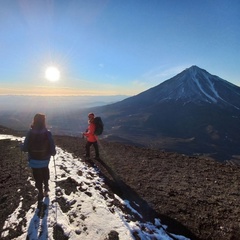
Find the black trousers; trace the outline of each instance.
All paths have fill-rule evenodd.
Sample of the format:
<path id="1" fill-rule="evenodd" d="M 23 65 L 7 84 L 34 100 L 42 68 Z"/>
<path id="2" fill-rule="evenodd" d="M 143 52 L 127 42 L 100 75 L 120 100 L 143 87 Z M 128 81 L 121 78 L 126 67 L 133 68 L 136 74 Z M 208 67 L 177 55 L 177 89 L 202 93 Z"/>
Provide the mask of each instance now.
<path id="1" fill-rule="evenodd" d="M 49 168 L 47 167 L 43 168 L 32 168 L 33 175 L 35 182 L 35 186 L 38 190 L 39 191 L 39 195 L 38 198 L 42 198 L 43 192 L 43 184 L 44 186 L 44 190 L 47 191 L 49 190 L 48 182 L 50 178 Z"/>
<path id="2" fill-rule="evenodd" d="M 99 156 L 99 150 L 97 141 L 93 142 L 91 142 L 87 141 L 85 148 L 86 148 L 86 156 L 89 157 L 90 157 L 90 149 L 91 145 L 93 145 L 95 150 L 95 157 L 98 158 Z"/>

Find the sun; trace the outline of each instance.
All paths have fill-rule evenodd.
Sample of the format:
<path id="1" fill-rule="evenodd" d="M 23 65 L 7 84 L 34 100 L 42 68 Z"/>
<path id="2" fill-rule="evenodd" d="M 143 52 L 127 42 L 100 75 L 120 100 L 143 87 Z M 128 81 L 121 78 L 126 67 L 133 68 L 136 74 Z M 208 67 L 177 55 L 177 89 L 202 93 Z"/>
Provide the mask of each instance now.
<path id="1" fill-rule="evenodd" d="M 58 68 L 51 66 L 52 67 L 48 67 L 45 72 L 45 76 L 49 81 L 54 82 L 58 81 L 60 78 L 60 70 L 59 72 Z"/>

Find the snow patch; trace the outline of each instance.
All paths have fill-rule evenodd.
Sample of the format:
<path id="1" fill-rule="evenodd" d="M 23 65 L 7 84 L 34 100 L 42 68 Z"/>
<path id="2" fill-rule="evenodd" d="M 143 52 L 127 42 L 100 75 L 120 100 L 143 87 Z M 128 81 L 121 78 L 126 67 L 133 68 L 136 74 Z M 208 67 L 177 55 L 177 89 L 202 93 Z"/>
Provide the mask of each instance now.
<path id="1" fill-rule="evenodd" d="M 65 236 L 73 240 L 81 239 L 88 240 L 97 239 L 101 240 L 107 239 L 109 232 L 116 232 L 120 240 L 126 240 L 135 239 L 133 233 L 138 235 L 140 239 L 145 240 L 149 239 L 164 240 L 173 239 L 184 240 L 189 239 L 183 236 L 167 233 L 166 226 L 162 225 L 160 219 L 155 219 L 155 223 L 133 220 L 128 220 L 133 218 L 129 216 L 116 206 L 112 204 L 114 200 L 109 197 L 107 189 L 104 188 L 104 180 L 99 176 L 99 172 L 97 168 L 89 167 L 79 158 L 74 158 L 73 155 L 57 147 L 57 153 L 55 157 L 51 159 L 49 167 L 50 171 L 50 180 L 49 184 L 50 190 L 49 198 L 45 198 L 45 203 L 49 205 L 46 211 L 43 219 L 39 219 L 37 215 L 38 211 L 35 204 L 31 206 L 29 210 L 25 213 L 26 223 L 22 230 L 23 234 L 16 239 L 21 240 L 26 239 L 27 235 L 31 235 L 31 239 L 54 239 L 54 228 L 58 227 L 62 229 Z M 21 210 L 22 204 L 21 200 L 19 205 L 4 223 L 4 228 L 15 229 L 20 221 L 17 216 Z M 128 200 L 123 200 L 117 196 L 114 197 L 130 209 L 132 213 L 141 216 L 133 207 L 131 207 Z M 71 184 L 75 186 L 70 193 L 61 187 L 61 183 L 67 183 L 72 180 Z M 24 139 L 8 135 L 0 135 L 0 139 L 8 139 L 21 141 Z M 6 237 L 9 231 L 4 231 L 0 237 Z M 62 206 L 59 201 L 59 197 L 65 202 Z"/>
<path id="2" fill-rule="evenodd" d="M 216 103 L 217 101 L 217 100 L 207 93 L 206 93 L 204 89 L 201 85 L 198 78 L 197 79 L 196 75 L 193 75 L 192 77 L 194 81 L 197 85 L 198 87 L 204 95 L 208 98 L 213 102 Z"/>

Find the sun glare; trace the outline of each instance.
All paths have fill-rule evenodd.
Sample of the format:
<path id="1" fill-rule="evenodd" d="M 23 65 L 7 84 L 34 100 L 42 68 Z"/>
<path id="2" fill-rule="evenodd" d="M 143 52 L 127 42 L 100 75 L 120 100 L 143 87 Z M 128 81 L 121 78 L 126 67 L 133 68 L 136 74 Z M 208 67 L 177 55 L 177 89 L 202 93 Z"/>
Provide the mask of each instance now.
<path id="1" fill-rule="evenodd" d="M 59 80 L 60 76 L 60 71 L 55 67 L 48 67 L 45 72 L 45 77 L 50 81 L 54 82 Z"/>

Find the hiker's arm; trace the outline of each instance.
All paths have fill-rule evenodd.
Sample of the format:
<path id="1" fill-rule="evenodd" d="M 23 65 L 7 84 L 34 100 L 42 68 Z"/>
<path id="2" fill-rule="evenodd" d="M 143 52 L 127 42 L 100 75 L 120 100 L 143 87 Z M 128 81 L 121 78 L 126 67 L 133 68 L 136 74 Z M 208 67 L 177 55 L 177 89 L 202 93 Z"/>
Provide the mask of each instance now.
<path id="1" fill-rule="evenodd" d="M 86 131 L 82 134 L 87 137 L 90 135 L 90 125 L 87 130 L 86 128 Z"/>
<path id="2" fill-rule="evenodd" d="M 95 129 L 95 125 L 94 124 L 90 124 L 88 128 L 88 131 L 82 134 L 87 137 L 90 135 L 94 135 Z"/>
<path id="3" fill-rule="evenodd" d="M 52 134 L 49 130 L 48 133 L 50 144 L 50 152 L 52 156 L 55 156 L 56 154 L 56 148 L 53 138 Z"/>

